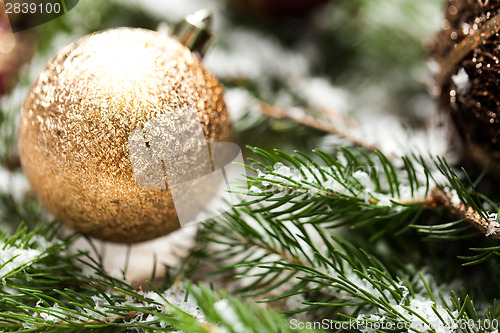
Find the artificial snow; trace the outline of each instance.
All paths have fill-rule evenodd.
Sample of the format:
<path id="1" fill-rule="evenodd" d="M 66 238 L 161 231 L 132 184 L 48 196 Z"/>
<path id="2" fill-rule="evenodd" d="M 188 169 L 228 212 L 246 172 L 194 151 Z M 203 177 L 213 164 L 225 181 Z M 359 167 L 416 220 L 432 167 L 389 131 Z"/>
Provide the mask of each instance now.
<path id="1" fill-rule="evenodd" d="M 290 177 L 294 176 L 291 171 L 291 168 L 286 166 L 282 163 L 279 162 L 274 165 L 274 169 L 276 173 L 281 175 L 285 177 Z"/>
<path id="2" fill-rule="evenodd" d="M 205 314 L 201 310 L 194 297 L 186 297 L 187 291 L 183 288 L 170 288 L 165 291 L 162 295 L 170 304 L 175 306 L 194 317 L 199 321 L 205 322 Z M 145 295 L 147 297 L 151 297 L 151 292 Z M 166 305 L 165 303 L 162 304 Z"/>
<path id="3" fill-rule="evenodd" d="M 289 309 L 298 309 L 308 306 L 303 303 L 307 301 L 306 300 L 303 294 L 297 294 L 286 298 L 286 307 Z"/>
<path id="4" fill-rule="evenodd" d="M 128 296 L 126 302 L 120 303 L 117 305 L 127 305 L 149 307 L 153 307 L 160 313 L 168 313 L 172 311 L 172 305 L 184 312 L 192 316 L 201 322 L 205 322 L 205 316 L 193 297 L 186 297 L 187 291 L 183 288 L 177 288 L 171 287 L 161 294 L 161 295 L 155 292 L 138 292 L 144 296 L 144 297 L 152 300 L 152 303 L 144 302 L 138 303 L 137 300 L 132 297 Z M 142 318 L 143 314 L 139 312 L 136 317 L 131 319 L 131 322 L 144 321 L 149 321 L 159 319 L 153 315 L 148 315 L 146 318 Z M 168 323 L 161 322 L 160 318 L 160 325 L 165 328 Z"/>
<path id="5" fill-rule="evenodd" d="M 225 99 L 227 107 L 231 117 L 235 123 L 237 126 L 239 122 L 244 116 L 254 117 L 252 118 L 262 117 L 260 110 L 261 108 L 258 100 L 253 96 L 246 90 L 241 88 L 226 88 L 225 95 Z"/>
<path id="6" fill-rule="evenodd" d="M 498 213 L 489 213 L 488 216 L 488 221 L 491 222 L 497 222 L 499 218 L 498 217 Z"/>
<path id="7" fill-rule="evenodd" d="M 498 221 L 498 214 L 496 213 L 490 213 L 488 217 L 488 222 L 489 222 L 485 236 L 487 236 L 496 235 L 498 231 L 500 228 L 500 224 Z"/>
<path id="8" fill-rule="evenodd" d="M 450 201 L 453 205 L 459 205 L 461 204 L 461 200 L 457 193 L 455 189 L 454 189 L 450 191 L 451 196 Z"/>
<path id="9" fill-rule="evenodd" d="M 29 188 L 28 182 L 25 176 L 20 172 L 11 172 L 0 166 L 0 192 L 5 193 L 9 193 L 15 200 L 19 200 L 24 197 Z"/>
<path id="10" fill-rule="evenodd" d="M 364 333 L 374 333 L 385 327 L 389 328 L 398 323 L 399 328 L 404 328 L 410 331 L 426 331 L 433 328 L 436 333 L 453 333 L 457 331 L 458 325 L 458 310 L 450 313 L 446 310 L 447 305 L 442 303 L 444 299 L 449 299 L 451 295 L 449 291 L 450 285 L 440 287 L 429 273 L 424 270 L 419 272 L 411 282 L 413 293 L 411 293 L 406 285 L 401 282 L 394 284 L 394 280 L 383 279 L 374 283 L 359 275 L 347 262 L 343 267 L 341 277 L 335 269 L 331 268 L 325 274 L 335 280 L 330 288 L 339 300 L 343 300 L 355 302 L 360 299 L 355 295 L 369 295 L 394 309 L 399 315 L 393 319 L 393 313 L 385 313 L 381 308 L 375 309 L 367 313 L 358 314 L 357 318 L 352 324 L 357 326 Z M 437 294 L 443 297 L 437 297 L 434 302 L 428 294 L 426 286 L 423 281 Z M 394 294 L 400 294 L 400 301 L 395 300 Z M 351 291 L 338 289 L 339 284 Z M 378 287 L 379 283 L 383 284 L 382 293 Z M 391 321 L 386 320 L 387 316 L 392 317 Z"/>
<path id="11" fill-rule="evenodd" d="M 464 68 L 461 68 L 458 72 L 458 73 L 452 76 L 452 80 L 455 84 L 458 92 L 463 92 L 467 90 L 470 84 L 470 81 L 469 77 Z"/>
<path id="12" fill-rule="evenodd" d="M 388 286 L 392 286 L 391 287 L 384 289 L 382 293 L 368 280 L 359 276 L 360 275 L 349 267 L 344 267 L 344 271 L 343 275 L 350 284 L 342 283 L 349 286 L 349 289 L 356 289 L 356 293 L 360 295 L 364 295 L 368 294 L 372 295 L 376 298 L 383 300 L 387 299 L 392 304 L 397 304 L 392 294 L 389 289 L 393 289 L 394 293 L 406 293 L 405 289 L 407 289 L 404 285 L 400 284 L 396 284 L 396 289 L 389 283 L 393 281 L 386 281 Z M 337 294 L 338 294 L 340 299 L 345 299 L 351 301 L 355 301 L 359 299 L 348 292 L 332 286 L 332 290 Z M 338 279 L 339 275 L 336 271 L 331 269 L 328 274 L 332 277 Z"/>
<path id="13" fill-rule="evenodd" d="M 114 321 L 116 316 L 114 308 L 117 308 L 130 306 L 135 308 L 140 307 L 148 307 L 153 308 L 160 313 L 167 313 L 172 311 L 173 306 L 192 316 L 201 322 L 205 322 L 205 315 L 201 310 L 193 297 L 186 297 L 186 290 L 182 288 L 177 289 L 171 288 L 164 291 L 161 295 L 155 292 L 147 292 L 139 291 L 138 293 L 146 298 L 151 300 L 151 302 L 145 302 L 128 295 L 127 294 L 125 302 L 110 302 L 111 294 L 106 291 L 106 297 L 100 295 L 91 297 L 93 304 L 88 304 L 89 307 L 79 308 L 80 314 L 63 309 L 56 303 L 51 307 L 42 306 L 42 301 L 39 301 L 35 306 L 41 310 L 37 314 L 46 321 L 56 322 L 60 322 L 69 317 L 77 318 L 83 322 L 89 321 L 89 317 L 96 321 L 108 323 Z M 153 314 L 146 315 L 138 310 L 136 314 L 133 318 L 128 319 L 129 323 L 138 322 L 148 322 L 160 319 Z M 160 327 L 166 327 L 167 323 L 160 321 Z"/>
<path id="14" fill-rule="evenodd" d="M 81 311 L 85 314 L 90 316 L 94 319 L 98 321 L 109 322 L 111 321 L 112 317 L 102 315 L 102 313 L 106 313 L 107 309 L 105 306 L 109 304 L 108 300 L 101 296 L 92 296 L 91 298 L 94 303 L 94 307 L 92 308 L 85 308 Z M 108 292 L 107 295 L 109 297 L 111 296 Z"/>
<path id="15" fill-rule="evenodd" d="M 258 187 L 254 185 L 250 187 L 249 191 L 255 193 L 262 193 L 262 190 Z"/>
<path id="16" fill-rule="evenodd" d="M 375 187 L 370 177 L 366 172 L 357 170 L 354 174 L 353 172 L 353 177 L 363 186 L 365 190 L 372 191 L 376 188 Z"/>
<path id="17" fill-rule="evenodd" d="M 359 325 L 358 328 L 361 333 L 376 333 L 377 329 L 373 327 L 373 329 L 370 325 L 370 323 L 374 322 L 379 323 L 383 323 L 385 320 L 385 318 L 381 316 L 375 314 L 371 314 L 368 316 L 358 315 L 357 319 L 356 317 L 356 321 Z"/>
<path id="18" fill-rule="evenodd" d="M 399 321 L 403 323 L 405 328 L 417 331 L 425 331 L 429 329 L 434 329 L 436 333 L 451 333 L 456 332 L 458 325 L 457 321 L 458 311 L 455 311 L 450 314 L 442 304 L 436 303 L 425 293 L 425 288 L 420 291 L 424 294 L 417 293 L 413 298 L 407 287 L 402 284 L 398 284 L 395 288 L 390 288 L 402 296 L 400 304 L 398 304 L 389 292 L 389 290 L 385 290 L 383 295 L 368 281 L 359 277 L 356 273 L 353 272 L 345 276 L 349 281 L 357 286 L 359 294 L 369 293 L 380 299 L 385 295 L 389 301 L 389 303 L 400 315 Z M 384 322 L 385 318 L 380 314 L 360 314 L 357 318 L 357 322 L 363 326 L 360 332 L 370 333 L 375 332 L 369 322 Z M 349 299 L 353 299 L 352 295 L 343 291 L 339 292 L 340 298 Z M 419 287 L 417 282 L 413 290 L 418 291 Z M 387 285 L 390 285 L 388 280 Z M 407 320 L 406 322 L 403 317 Z"/>
<path id="19" fill-rule="evenodd" d="M 349 109 L 350 101 L 350 96 L 348 92 L 343 89 L 336 87 L 325 78 L 318 78 L 314 77 L 301 81 L 298 88 L 301 92 L 309 105 L 321 110 L 329 110 L 338 113 L 345 113 Z"/>
<path id="20" fill-rule="evenodd" d="M 59 305 L 56 302 L 53 307 L 43 309 L 47 311 L 41 312 L 39 313 L 40 317 L 42 317 L 45 321 L 50 322 L 59 322 L 63 316 L 60 313 Z M 57 315 L 53 315 L 49 312 L 57 313 Z M 40 300 L 37 304 L 37 308 L 41 302 Z"/>
<path id="21" fill-rule="evenodd" d="M 410 304 L 404 307 L 400 305 L 393 306 L 397 311 L 410 321 L 409 328 L 418 331 L 425 331 L 432 328 L 436 333 L 454 333 L 458 328 L 458 324 L 455 319 L 458 315 L 458 311 L 454 311 L 450 315 L 442 305 L 436 305 L 431 299 L 418 295 L 415 298 L 410 300 Z"/>
<path id="22" fill-rule="evenodd" d="M 2 249 L 0 252 L 0 279 L 4 280 L 4 276 L 14 270 L 22 266 L 26 265 L 27 268 L 29 266 L 44 253 L 40 250 L 36 249 L 27 249 L 19 248 L 15 246 L 6 246 L 4 242 L 0 242 L 0 246 Z"/>
<path id="23" fill-rule="evenodd" d="M 36 326 L 32 323 L 27 322 L 23 322 L 22 324 L 23 328 L 28 329 L 28 330 L 36 328 Z"/>
<path id="24" fill-rule="evenodd" d="M 245 326 L 236 312 L 227 299 L 223 299 L 218 301 L 214 304 L 214 308 L 217 312 L 222 318 L 224 322 L 231 325 L 233 331 L 238 333 L 239 332 L 245 332 L 249 331 L 245 329 Z"/>

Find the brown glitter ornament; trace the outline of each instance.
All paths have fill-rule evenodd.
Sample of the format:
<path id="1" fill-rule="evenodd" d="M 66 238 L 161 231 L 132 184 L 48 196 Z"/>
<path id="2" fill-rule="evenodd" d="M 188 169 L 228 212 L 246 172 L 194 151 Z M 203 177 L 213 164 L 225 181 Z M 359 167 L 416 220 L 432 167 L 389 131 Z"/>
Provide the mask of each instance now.
<path id="1" fill-rule="evenodd" d="M 500 18 L 500 0 L 448 0 L 446 8 L 446 19 L 436 41 L 434 57 L 440 65 L 440 72 L 437 77 L 437 90 L 442 108 L 447 111 L 456 128 L 456 132 L 463 144 L 464 156 L 470 157 L 484 166 L 492 161 L 500 161 L 500 45 L 499 40 Z"/>
<path id="2" fill-rule="evenodd" d="M 39 200 L 60 220 L 75 230 L 103 240 L 129 243 L 149 240 L 166 234 L 180 227 L 170 191 L 166 189 L 149 189 L 138 186 L 134 178 L 128 148 L 128 140 L 132 132 L 152 119 L 175 117 L 178 110 L 190 107 L 195 108 L 207 142 L 226 141 L 231 135 L 231 125 L 223 98 L 223 88 L 212 74 L 204 68 L 198 56 L 174 38 L 143 29 L 120 28 L 97 33 L 83 38 L 60 51 L 41 73 L 31 89 L 22 109 L 19 137 L 20 151 L 22 166 Z M 183 168 L 185 173 L 196 172 L 191 165 Z M 168 159 L 165 163 L 179 163 Z"/>

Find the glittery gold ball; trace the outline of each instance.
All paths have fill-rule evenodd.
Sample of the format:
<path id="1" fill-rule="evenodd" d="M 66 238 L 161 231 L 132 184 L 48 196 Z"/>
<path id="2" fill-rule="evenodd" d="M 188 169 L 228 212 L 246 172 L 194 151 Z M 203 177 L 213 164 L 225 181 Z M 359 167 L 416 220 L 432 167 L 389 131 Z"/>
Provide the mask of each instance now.
<path id="1" fill-rule="evenodd" d="M 199 58 L 173 38 L 149 30 L 126 28 L 118 28 L 87 36 L 61 50 L 46 66 L 32 87 L 22 108 L 19 136 L 21 163 L 34 192 L 42 203 L 61 221 L 75 230 L 100 239 L 119 242 L 137 242 L 152 239 L 178 229 L 180 225 L 170 191 L 166 189 L 149 189 L 138 186 L 134 177 L 128 149 L 129 134 L 155 117 L 173 117 L 178 110 L 189 107 L 195 108 L 207 142 L 227 141 L 231 134 L 231 125 L 223 99 L 223 89 L 214 76 L 205 70 Z"/>

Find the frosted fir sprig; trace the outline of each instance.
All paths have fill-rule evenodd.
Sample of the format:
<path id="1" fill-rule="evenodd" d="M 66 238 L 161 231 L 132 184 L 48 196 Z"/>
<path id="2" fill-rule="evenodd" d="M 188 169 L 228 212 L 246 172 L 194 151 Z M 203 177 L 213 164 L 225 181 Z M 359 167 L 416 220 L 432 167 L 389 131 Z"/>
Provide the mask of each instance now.
<path id="1" fill-rule="evenodd" d="M 363 150 L 342 148 L 332 155 L 316 149 L 311 157 L 297 150 L 293 156 L 278 150 L 271 153 L 258 148 L 250 148 L 259 159 L 250 159 L 251 165 L 247 167 L 256 174 L 248 177 L 250 199 L 242 205 L 263 204 L 266 211 L 282 220 L 308 218 L 310 223 L 327 222 L 336 225 L 366 226 L 381 225 L 380 231 L 375 237 L 379 237 L 389 230 L 412 227 L 432 237 L 432 232 L 439 233 L 439 237 L 448 236 L 452 238 L 464 234 L 467 228 L 462 225 L 472 226 L 491 238 L 500 238 L 500 228 L 489 218 L 489 214 L 498 211 L 497 205 L 491 200 L 478 194 L 464 169 L 460 177 L 442 158 L 425 158 L 417 156 L 403 157 L 397 159 L 389 157 L 378 151 L 371 153 Z M 458 217 L 461 223 L 446 228 L 442 227 L 429 228 L 419 222 L 421 212 L 443 208 L 452 216 Z M 401 225 L 404 216 L 407 222 Z"/>
<path id="2" fill-rule="evenodd" d="M 206 238 L 216 245 L 208 255 L 212 260 L 225 262 L 221 272 L 232 270 L 236 277 L 241 279 L 239 293 L 273 304 L 284 299 L 297 299 L 292 308 L 284 307 L 288 314 L 300 314 L 312 321 L 326 318 L 335 322 L 349 324 L 341 327 L 358 327 L 363 332 L 370 332 L 368 321 L 386 322 L 384 327 L 398 327 L 414 332 L 455 332 L 471 319 L 484 321 L 488 318 L 497 318 L 500 313 L 493 307 L 485 314 L 479 314 L 469 297 L 458 297 L 452 294 L 450 285 L 439 285 L 431 275 L 406 265 L 400 260 L 384 256 L 366 244 L 363 248 L 332 233 L 321 224 L 307 224 L 294 220 L 283 222 L 264 212 L 258 213 L 244 206 L 227 213 L 225 217 L 206 225 Z M 479 326 L 465 331 L 479 332 Z M 356 328 L 348 331 L 359 332 Z"/>
<path id="3" fill-rule="evenodd" d="M 26 249 L 15 245 L 11 245 L 0 242 L 1 249 L 0 260 L 0 278 L 3 282 L 7 278 L 28 267 L 34 264 L 39 260 L 43 258 L 43 257 L 48 254 L 44 251 L 38 249 L 34 249 L 30 248 Z"/>
<path id="4" fill-rule="evenodd" d="M 368 205 L 390 206 L 412 203 L 421 203 L 428 194 L 431 183 L 429 176 L 430 171 L 421 167 L 416 169 L 409 158 L 403 158 L 399 166 L 396 165 L 380 152 L 376 152 L 376 160 L 372 159 L 367 153 L 361 150 L 355 150 L 341 149 L 336 156 L 327 154 L 319 150 L 315 150 L 312 157 L 295 150 L 296 155 L 289 155 L 276 149 L 273 155 L 258 148 L 250 148 L 264 163 L 251 159 L 252 164 L 262 169 L 248 167 L 257 173 L 257 177 L 250 177 L 251 194 L 266 194 L 278 190 L 307 193 L 311 196 L 320 195 L 343 198 L 359 201 Z"/>
<path id="5" fill-rule="evenodd" d="M 62 249 L 65 245 L 63 240 L 55 240 L 51 235 L 47 236 L 48 230 L 55 228 L 54 223 L 44 227 L 38 224 L 31 232 L 26 225 L 21 224 L 18 228 L 16 233 L 10 237 L 5 232 L 0 239 L 0 280 L 4 286 L 8 285 L 7 279 L 11 279 L 16 278 L 20 275 L 25 275 L 27 269 L 34 267 L 52 254 Z"/>
<path id="6" fill-rule="evenodd" d="M 298 169 L 286 166 L 283 163 L 279 162 L 273 166 L 274 170 L 267 173 L 257 170 L 258 174 L 257 177 L 261 182 L 263 188 L 253 185 L 250 189 L 251 193 L 267 193 L 277 190 L 275 189 L 284 190 L 293 189 L 310 196 L 325 194 L 332 196 L 344 197 L 354 199 L 360 199 L 366 204 L 389 207 L 398 204 L 417 203 L 423 201 L 426 196 L 425 192 L 426 188 L 422 186 L 418 188 L 416 192 L 412 193 L 410 187 L 405 185 L 399 186 L 398 193 L 395 197 L 376 191 L 376 184 L 367 172 L 358 170 L 345 177 L 339 177 L 330 172 L 329 168 L 323 167 L 318 168 L 302 166 Z"/>
<path id="7" fill-rule="evenodd" d="M 431 276 L 418 272 L 409 284 L 404 282 L 399 279 L 393 280 L 378 269 L 371 269 L 366 273 L 362 273 L 354 269 L 344 271 L 344 276 L 334 273 L 331 278 L 333 283 L 332 289 L 348 300 L 362 302 L 367 302 L 375 306 L 370 311 L 359 314 L 355 317 L 346 315 L 345 319 L 357 324 L 361 332 L 369 332 L 374 327 L 373 323 L 378 323 L 379 327 L 406 329 L 416 332 L 425 332 L 429 331 L 447 333 L 454 333 L 459 327 L 459 310 L 450 305 L 449 296 L 447 303 L 440 290 L 445 290 L 443 286 L 438 286 Z M 440 295 L 433 295 L 437 291 Z M 432 282 L 432 288 L 428 287 Z"/>
<path id="8" fill-rule="evenodd" d="M 192 321 L 202 324 L 206 323 L 205 316 L 194 297 L 188 295 L 187 290 L 181 286 L 174 286 L 162 292 L 157 290 L 146 292 L 140 290 L 117 290 L 110 288 L 106 291 L 102 291 L 79 302 L 75 302 L 75 296 L 67 293 L 60 293 L 68 299 L 58 299 L 53 303 L 48 300 L 42 299 L 36 303 L 35 307 L 28 310 L 31 314 L 31 319 L 25 318 L 26 322 L 22 325 L 26 328 L 34 328 L 46 326 L 59 327 L 81 326 L 92 327 L 111 325 L 121 323 L 133 327 L 148 326 L 152 329 L 156 327 L 163 328 L 171 328 L 171 321 L 165 320 L 164 315 L 174 317 L 174 312 L 190 317 Z"/>
<path id="9" fill-rule="evenodd" d="M 75 235 L 62 239 L 57 237 L 58 224 L 52 224 L 21 225 L 13 235 L 3 232 L 0 236 L 0 241 L 3 246 L 0 270 L 2 281 L 0 285 L 0 332 L 35 332 L 92 332 L 98 329 L 108 332 L 138 331 L 142 332 L 183 331 L 206 333 L 221 332 L 232 332 L 234 324 L 244 332 L 307 332 L 308 330 L 292 329 L 284 316 L 273 310 L 263 309 L 256 306 L 214 291 L 203 285 L 194 286 L 187 281 L 184 287 L 179 278 L 174 278 L 175 283 L 166 285 L 160 290 L 149 282 L 147 292 L 132 285 L 123 279 L 115 278 L 105 271 L 101 263 L 87 253 L 81 252 L 71 255 L 67 248 L 79 235 Z"/>
<path id="10" fill-rule="evenodd" d="M 274 310 L 260 308 L 253 304 L 243 302 L 224 293 L 219 294 L 203 285 L 196 286 L 189 285 L 185 288 L 173 287 L 163 292 L 156 290 L 148 292 L 128 290 L 125 297 L 121 297 L 116 291 L 112 293 L 103 293 L 99 296 L 93 296 L 88 300 L 88 304 L 72 302 L 70 306 L 61 302 L 51 305 L 46 302 L 38 302 L 35 307 L 24 307 L 24 313 L 11 313 L 9 318 L 20 322 L 3 325 L 0 321 L 0 327 L 24 328 L 28 331 L 44 331 L 48 328 L 55 330 L 77 330 L 83 332 L 95 329 L 106 329 L 111 332 L 127 330 L 144 332 L 183 331 L 206 333 L 222 332 L 314 332 L 306 329 L 292 329 L 286 319 Z"/>

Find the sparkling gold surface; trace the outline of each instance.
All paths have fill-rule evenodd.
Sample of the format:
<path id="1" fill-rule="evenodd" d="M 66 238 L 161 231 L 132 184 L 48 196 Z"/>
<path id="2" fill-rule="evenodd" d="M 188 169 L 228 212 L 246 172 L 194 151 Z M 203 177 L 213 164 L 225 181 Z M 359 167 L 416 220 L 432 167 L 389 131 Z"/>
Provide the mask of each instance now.
<path id="1" fill-rule="evenodd" d="M 121 28 L 98 33 L 84 38 L 60 51 L 42 72 L 33 86 L 23 106 L 19 134 L 20 154 L 23 168 L 38 198 L 58 219 L 76 230 L 101 239 L 120 242 L 138 242 L 164 235 L 178 228 L 179 223 L 169 190 L 152 190 L 139 187 L 134 180 L 127 146 L 129 133 L 149 120 L 163 114 L 172 114 L 180 108 L 195 106 L 208 142 L 227 141 L 231 134 L 230 123 L 222 95 L 224 90 L 214 77 L 204 69 L 199 59 L 177 41 L 152 31 L 127 28 Z"/>

